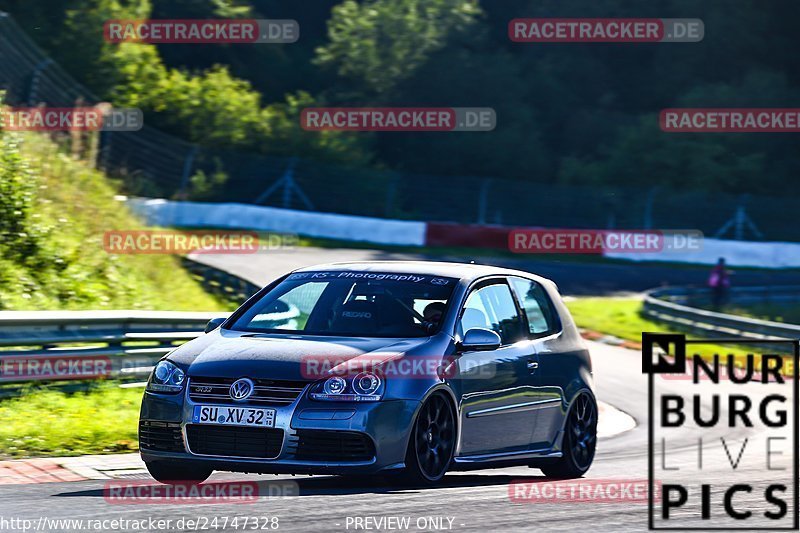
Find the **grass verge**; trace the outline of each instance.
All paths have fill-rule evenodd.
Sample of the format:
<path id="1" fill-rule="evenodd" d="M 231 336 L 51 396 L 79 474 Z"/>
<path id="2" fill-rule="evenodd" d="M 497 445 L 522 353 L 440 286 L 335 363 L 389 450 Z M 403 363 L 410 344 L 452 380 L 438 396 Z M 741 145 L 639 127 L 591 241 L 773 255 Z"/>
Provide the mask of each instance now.
<path id="1" fill-rule="evenodd" d="M 68 393 L 49 388 L 33 388 L 25 395 L 0 402 L 0 456 L 10 458 L 65 456 L 130 452 L 138 450 L 137 431 L 139 408 L 143 392 L 142 388 L 120 388 L 116 382 L 104 382 L 86 392 Z"/>
<path id="2" fill-rule="evenodd" d="M 723 312 L 737 315 L 766 320 L 791 324 L 800 324 L 800 305 L 796 302 L 773 302 L 766 304 L 738 305 L 730 304 L 723 309 Z"/>
<path id="3" fill-rule="evenodd" d="M 641 314 L 642 300 L 628 298 L 598 298 L 583 298 L 571 300 L 566 303 L 578 327 L 614 336 L 627 341 L 641 342 L 641 332 L 682 333 L 645 317 Z M 709 359 L 715 354 L 732 354 L 737 365 L 743 368 L 746 355 L 759 351 L 750 347 L 732 344 L 716 345 L 705 344 L 690 346 L 691 354 L 699 354 L 705 359 Z M 703 340 L 699 336 L 687 335 L 687 339 Z M 791 373 L 791 366 L 784 366 L 784 374 Z M 759 359 L 756 352 L 757 365 Z"/>

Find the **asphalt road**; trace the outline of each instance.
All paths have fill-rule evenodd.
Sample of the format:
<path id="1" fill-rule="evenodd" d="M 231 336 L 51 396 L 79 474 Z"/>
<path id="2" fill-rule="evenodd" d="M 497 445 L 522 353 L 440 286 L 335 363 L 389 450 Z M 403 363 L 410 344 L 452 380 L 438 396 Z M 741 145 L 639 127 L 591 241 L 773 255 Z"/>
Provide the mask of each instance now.
<path id="1" fill-rule="evenodd" d="M 566 295 L 606 295 L 622 293 L 638 292 L 664 285 L 705 285 L 710 267 L 680 266 L 658 264 L 595 262 L 570 262 L 536 259 L 531 256 L 517 259 L 478 257 L 475 262 L 519 269 L 535 273 L 551 279 L 557 283 L 562 293 Z M 194 254 L 191 258 L 228 271 L 236 273 L 258 285 L 264 285 L 279 276 L 297 268 L 329 262 L 377 260 L 423 260 L 428 259 L 467 262 L 474 258 L 466 257 L 428 257 L 421 255 L 360 249 L 334 249 L 300 247 L 293 249 L 281 249 L 265 251 L 261 253 L 241 255 Z M 734 285 L 748 286 L 759 285 L 800 285 L 800 271 L 741 270 L 735 272 L 732 281 Z"/>
<path id="2" fill-rule="evenodd" d="M 574 531 L 642 531 L 647 529 L 647 504 L 634 502 L 612 503 L 603 502 L 513 503 L 509 497 L 509 484 L 516 480 L 536 483 L 539 488 L 543 479 L 539 471 L 522 467 L 448 474 L 442 487 L 419 489 L 400 489 L 383 486 L 374 480 L 351 480 L 334 477 L 298 477 L 252 476 L 218 473 L 211 479 L 226 482 L 237 480 L 288 480 L 298 482 L 299 496 L 263 498 L 253 504 L 153 504 L 121 505 L 107 502 L 103 496 L 104 481 L 93 481 L 32 485 L 0 486 L 0 530 L 4 519 L 15 518 L 31 519 L 35 528 L 42 516 L 51 519 L 105 520 L 120 519 L 136 520 L 159 519 L 181 519 L 251 517 L 277 517 L 280 531 L 361 531 L 378 529 L 355 528 L 356 519 L 395 517 L 410 517 L 411 528 L 398 531 L 418 531 L 416 521 L 431 517 L 444 518 L 445 531 L 482 531 L 488 529 L 499 531 L 561 530 Z M 641 370 L 641 355 L 637 352 L 596 343 L 589 343 L 593 355 L 598 397 L 632 415 L 640 424 L 629 432 L 599 441 L 595 462 L 585 480 L 647 480 L 647 381 Z M 738 470 L 733 470 L 717 442 L 715 451 L 710 449 L 716 437 L 727 436 L 734 461 L 742 444 L 733 440 L 749 436 L 753 443 L 763 434 L 754 429 L 723 430 L 708 430 L 704 435 L 709 448 L 704 455 L 702 481 L 716 485 L 727 485 L 743 476 L 758 480 L 786 478 L 791 472 L 764 472 L 763 452 L 756 453 L 755 443 L 745 451 Z M 678 477 L 684 480 L 697 478 L 691 467 L 695 460 L 698 433 L 689 427 L 670 432 L 668 467 L 681 466 Z M 756 510 L 770 508 L 759 494 L 737 496 L 736 505 Z M 658 379 L 658 387 L 675 390 L 688 386 L 686 381 Z M 777 390 L 778 385 L 763 385 L 765 390 L 750 394 L 754 401 L 768 392 Z M 76 524 L 61 530 L 51 522 L 44 522 L 47 531 L 78 530 Z M 722 507 L 715 505 L 713 511 L 717 517 Z M 680 393 L 689 400 L 691 392 L 684 390 Z M 206 530 L 214 530 L 208 521 Z"/>

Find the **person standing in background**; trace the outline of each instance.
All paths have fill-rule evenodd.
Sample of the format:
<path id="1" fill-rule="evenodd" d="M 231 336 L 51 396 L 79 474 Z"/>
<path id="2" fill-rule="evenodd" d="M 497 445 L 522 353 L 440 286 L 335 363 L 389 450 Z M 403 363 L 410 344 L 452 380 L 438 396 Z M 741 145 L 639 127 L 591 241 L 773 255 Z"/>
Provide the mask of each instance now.
<path id="1" fill-rule="evenodd" d="M 730 271 L 727 270 L 724 258 L 720 258 L 711 271 L 708 281 L 708 285 L 711 289 L 712 303 L 713 309 L 718 310 L 727 300 L 728 293 L 730 286 Z"/>

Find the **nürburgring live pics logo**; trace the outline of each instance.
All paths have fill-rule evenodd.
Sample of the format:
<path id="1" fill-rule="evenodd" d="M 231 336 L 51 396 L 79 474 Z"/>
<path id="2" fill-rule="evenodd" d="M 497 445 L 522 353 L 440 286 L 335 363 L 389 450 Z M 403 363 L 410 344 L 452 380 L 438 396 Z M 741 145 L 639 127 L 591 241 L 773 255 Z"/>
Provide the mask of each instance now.
<path id="1" fill-rule="evenodd" d="M 800 341 L 737 339 L 687 341 L 684 335 L 642 333 L 643 372 L 648 375 L 649 430 L 648 442 L 649 484 L 648 526 L 650 530 L 735 530 L 770 531 L 798 529 L 798 363 Z M 687 355 L 688 350 L 721 343 L 752 347 L 755 351 L 746 355 Z M 655 484 L 662 486 L 656 497 L 653 490 Z M 759 355 L 755 348 L 767 346 Z"/>

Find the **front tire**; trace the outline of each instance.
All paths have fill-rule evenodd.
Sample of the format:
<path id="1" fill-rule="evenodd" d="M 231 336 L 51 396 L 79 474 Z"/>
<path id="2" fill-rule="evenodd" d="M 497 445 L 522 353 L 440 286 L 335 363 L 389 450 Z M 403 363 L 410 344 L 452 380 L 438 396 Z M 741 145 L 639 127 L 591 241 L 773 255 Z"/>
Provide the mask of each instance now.
<path id="1" fill-rule="evenodd" d="M 452 406 L 445 396 L 439 393 L 435 393 L 429 397 L 420 409 L 412 428 L 405 460 L 406 467 L 402 479 L 407 483 L 417 485 L 433 485 L 439 482 L 444 476 L 452 460 L 455 448 L 456 432 L 455 414 Z"/>
<path id="2" fill-rule="evenodd" d="M 541 465 L 541 470 L 548 478 L 561 479 L 569 479 L 581 477 L 588 471 L 593 461 L 596 449 L 598 411 L 596 401 L 589 393 L 583 392 L 574 401 L 566 422 L 562 447 L 563 455 L 558 461 L 548 464 Z"/>
<path id="3" fill-rule="evenodd" d="M 183 462 L 182 461 L 160 461 L 146 462 L 145 464 L 151 476 L 157 481 L 164 484 L 173 485 L 180 485 L 184 484 L 195 485 L 201 483 L 210 477 L 213 471 L 212 469 Z"/>

